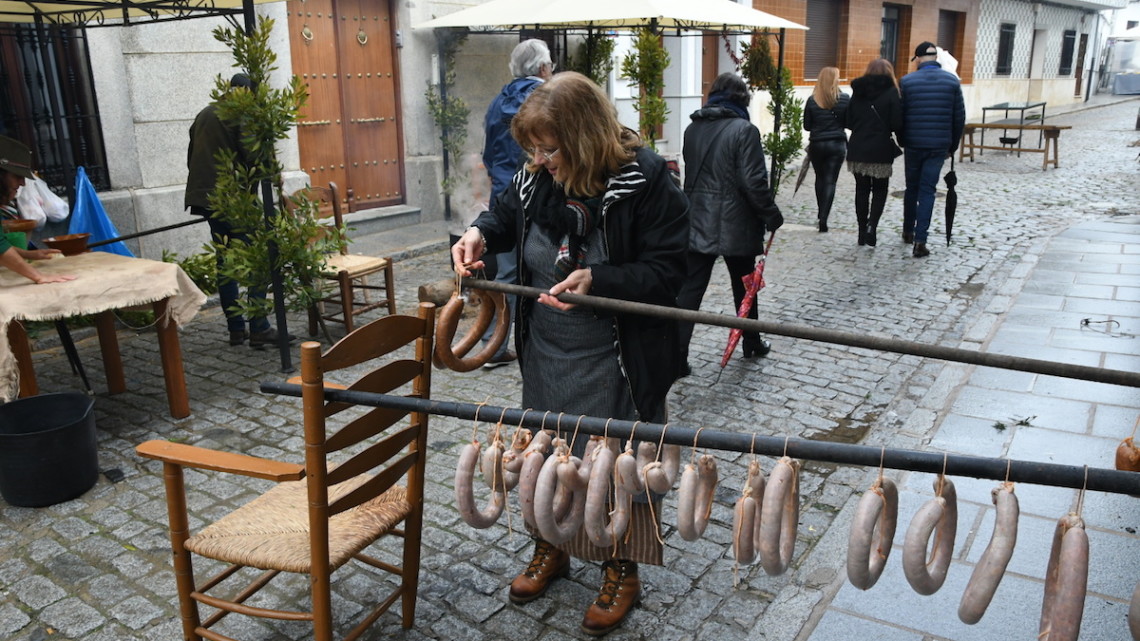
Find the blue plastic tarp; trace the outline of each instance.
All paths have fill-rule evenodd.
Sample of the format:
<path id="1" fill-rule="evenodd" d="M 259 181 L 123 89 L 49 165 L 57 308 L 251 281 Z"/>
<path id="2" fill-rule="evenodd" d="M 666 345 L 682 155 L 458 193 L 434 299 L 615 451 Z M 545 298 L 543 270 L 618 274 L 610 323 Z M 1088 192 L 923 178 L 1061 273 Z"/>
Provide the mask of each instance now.
<path id="1" fill-rule="evenodd" d="M 75 201 L 72 208 L 69 230 L 70 234 L 89 233 L 88 245 L 118 237 L 119 233 L 107 214 L 97 195 L 94 187 L 87 175 L 84 167 L 78 167 L 75 186 Z M 134 256 L 123 242 L 119 241 L 93 248 L 94 251 L 103 251 L 130 257 Z"/>

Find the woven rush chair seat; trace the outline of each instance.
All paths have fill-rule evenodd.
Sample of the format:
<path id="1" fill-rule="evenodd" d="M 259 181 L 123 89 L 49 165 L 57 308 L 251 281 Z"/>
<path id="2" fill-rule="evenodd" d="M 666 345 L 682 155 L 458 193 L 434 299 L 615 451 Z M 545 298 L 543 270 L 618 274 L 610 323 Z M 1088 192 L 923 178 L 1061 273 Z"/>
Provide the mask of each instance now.
<path id="1" fill-rule="evenodd" d="M 203 556 L 230 563 L 267 570 L 307 573 L 311 570 L 311 539 L 305 480 L 280 483 L 265 493 L 187 539 L 185 546 L 190 551 Z M 329 518 L 329 562 L 332 570 L 336 570 L 379 537 L 389 532 L 411 512 L 405 487 L 396 486 L 370 501 Z M 329 489 L 329 501 L 334 501 L 363 484 L 372 475 L 361 475 Z"/>
<path id="2" fill-rule="evenodd" d="M 355 316 L 386 306 L 388 314 L 396 314 L 393 262 L 387 257 L 376 257 L 350 253 L 348 249 L 348 229 L 344 221 L 342 210 L 342 200 L 337 185 L 331 181 L 327 186 L 312 186 L 305 188 L 305 193 L 312 199 L 319 202 L 321 215 L 332 219 L 331 225 L 340 231 L 342 241 L 338 252 L 326 255 L 326 268 L 320 277 L 332 282 L 309 310 L 309 336 L 316 336 L 318 326 L 327 321 L 345 324 L 345 333 L 351 333 L 356 327 Z M 383 278 L 379 284 L 369 283 L 369 277 Z M 368 297 L 371 291 L 380 294 L 373 298 Z"/>

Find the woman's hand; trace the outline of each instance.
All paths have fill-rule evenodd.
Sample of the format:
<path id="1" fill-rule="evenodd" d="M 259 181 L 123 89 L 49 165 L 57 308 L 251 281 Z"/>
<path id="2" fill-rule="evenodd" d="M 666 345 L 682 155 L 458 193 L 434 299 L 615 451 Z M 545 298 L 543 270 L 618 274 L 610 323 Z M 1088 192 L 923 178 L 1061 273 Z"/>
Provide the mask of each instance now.
<path id="1" fill-rule="evenodd" d="M 75 280 L 78 277 L 74 275 L 56 274 L 44 274 L 40 273 L 34 280 L 35 284 L 42 284 L 64 282 Z"/>
<path id="2" fill-rule="evenodd" d="M 21 252 L 22 256 L 27 259 L 36 260 L 42 260 L 51 258 L 52 256 L 62 254 L 61 250 L 55 249 L 36 249 L 32 250 L 25 250 Z"/>
<path id="3" fill-rule="evenodd" d="M 589 268 L 574 270 L 566 279 L 550 288 L 549 293 L 539 295 L 538 302 L 564 311 L 573 309 L 576 305 L 562 302 L 555 297 L 564 292 L 585 295 L 590 291 L 592 284 L 592 273 Z"/>
<path id="4" fill-rule="evenodd" d="M 469 227 L 461 238 L 452 246 L 451 251 L 454 267 L 457 273 L 464 277 L 472 276 L 472 270 L 479 269 L 484 267 L 483 261 L 479 260 L 486 250 L 485 243 L 481 232 L 475 227 Z"/>

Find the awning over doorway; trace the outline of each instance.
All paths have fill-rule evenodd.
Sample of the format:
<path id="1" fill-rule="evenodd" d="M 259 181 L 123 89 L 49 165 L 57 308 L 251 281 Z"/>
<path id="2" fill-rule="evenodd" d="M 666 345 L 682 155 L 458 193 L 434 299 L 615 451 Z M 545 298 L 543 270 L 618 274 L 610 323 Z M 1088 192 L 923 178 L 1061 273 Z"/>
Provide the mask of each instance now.
<path id="1" fill-rule="evenodd" d="M 748 32 L 756 30 L 788 29 L 807 30 L 806 26 L 727 0 L 574 0 L 491 0 L 482 4 L 416 25 L 413 29 L 427 29 L 451 27 L 516 29 L 529 28 L 559 29 L 586 28 L 628 29 L 650 26 L 662 29 L 703 30 Z"/>
<path id="2" fill-rule="evenodd" d="M 76 0 L 65 2 L 43 2 L 36 0 L 0 0 L 0 23 L 31 23 L 42 22 L 49 25 L 102 26 L 115 26 L 220 15 L 234 15 L 243 13 L 243 0 Z M 275 0 L 255 0 L 252 5 Z"/>

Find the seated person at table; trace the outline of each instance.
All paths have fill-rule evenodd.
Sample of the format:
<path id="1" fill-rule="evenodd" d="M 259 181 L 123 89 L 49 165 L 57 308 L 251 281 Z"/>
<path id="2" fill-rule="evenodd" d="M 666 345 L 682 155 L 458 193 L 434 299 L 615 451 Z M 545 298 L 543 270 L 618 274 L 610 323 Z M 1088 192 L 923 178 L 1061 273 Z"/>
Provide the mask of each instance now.
<path id="1" fill-rule="evenodd" d="M 0 136 L 0 211 L 16 213 L 15 199 L 18 189 L 25 184 L 25 179 L 34 177 L 31 170 L 31 151 L 20 142 L 4 136 Z M 43 274 L 28 263 L 26 259 L 44 259 L 61 252 L 55 249 L 42 249 L 28 250 L 13 246 L 6 235 L 0 233 L 0 266 L 5 267 L 39 284 L 75 280 L 74 275 Z"/>

